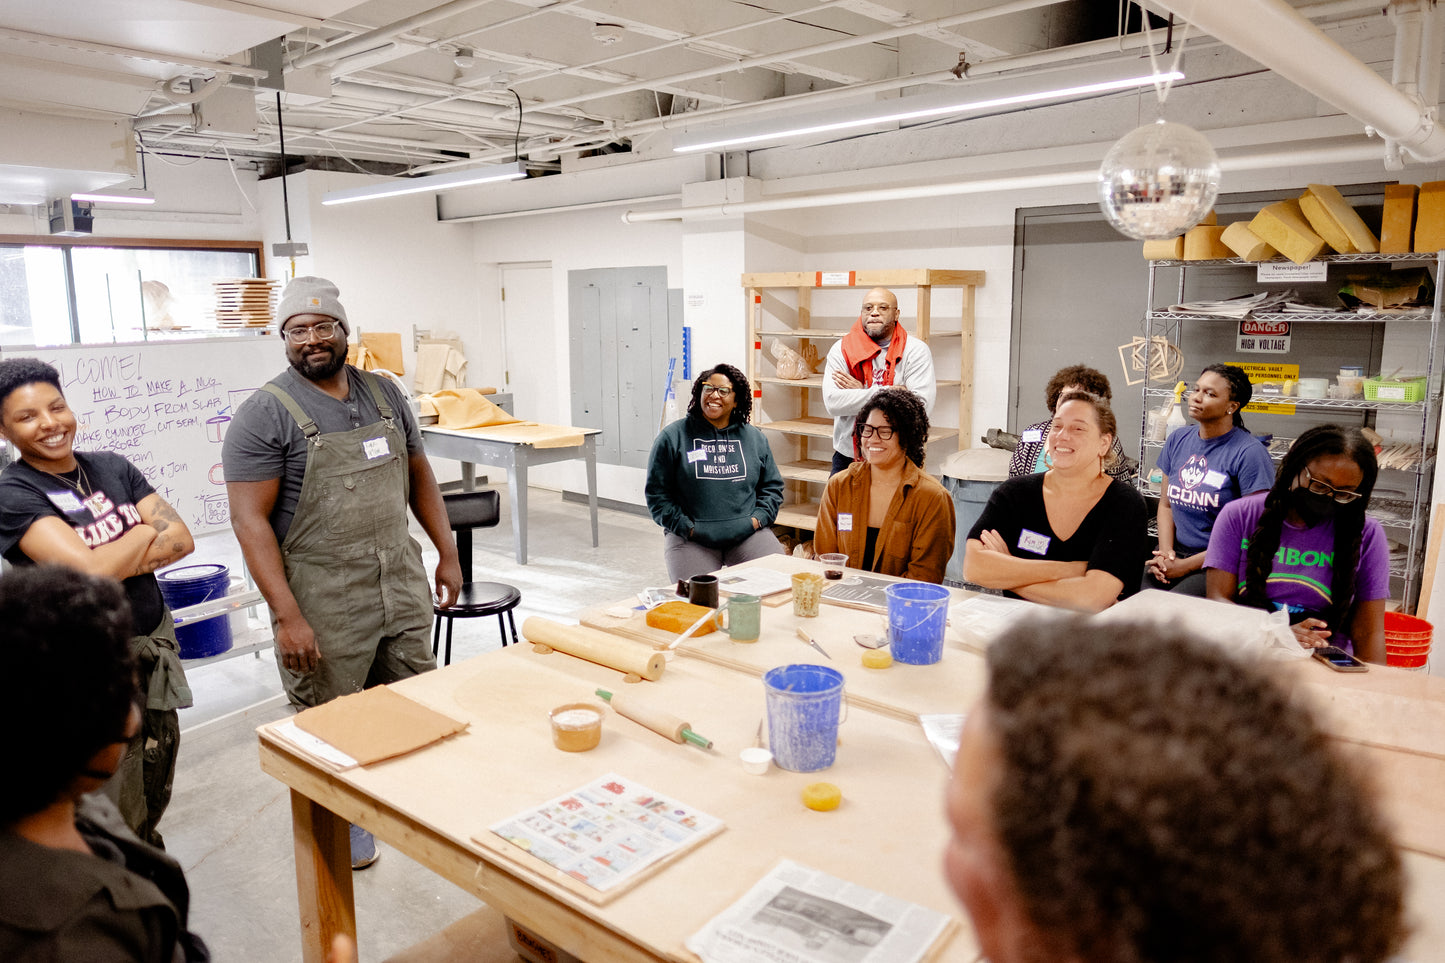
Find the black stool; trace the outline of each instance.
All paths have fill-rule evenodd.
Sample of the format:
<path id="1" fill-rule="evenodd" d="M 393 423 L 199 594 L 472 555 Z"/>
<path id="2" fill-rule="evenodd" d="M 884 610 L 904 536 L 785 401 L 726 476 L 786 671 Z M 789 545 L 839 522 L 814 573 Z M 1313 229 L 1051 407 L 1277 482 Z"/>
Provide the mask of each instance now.
<path id="1" fill-rule="evenodd" d="M 498 616 L 502 645 L 508 645 L 508 628 L 514 645 L 518 641 L 512 611 L 520 601 L 521 594 L 514 586 L 492 581 L 472 582 L 472 528 L 497 526 L 500 516 L 500 498 L 495 489 L 443 495 L 450 526 L 455 532 L 463 579 L 463 583 L 456 603 L 448 609 L 435 608 L 433 654 L 439 653 L 442 619 L 446 619 L 446 638 L 443 665 L 450 665 L 453 619 L 494 615 Z"/>

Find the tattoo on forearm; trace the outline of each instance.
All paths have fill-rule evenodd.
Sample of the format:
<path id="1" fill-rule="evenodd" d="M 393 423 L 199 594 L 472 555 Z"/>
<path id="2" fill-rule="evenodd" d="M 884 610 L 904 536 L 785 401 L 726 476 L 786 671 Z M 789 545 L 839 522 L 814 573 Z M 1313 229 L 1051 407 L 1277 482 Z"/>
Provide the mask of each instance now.
<path id="1" fill-rule="evenodd" d="M 169 529 L 173 523 L 181 522 L 179 515 L 168 503 L 161 501 L 157 507 L 155 515 L 150 524 L 158 533 L 162 533 Z"/>

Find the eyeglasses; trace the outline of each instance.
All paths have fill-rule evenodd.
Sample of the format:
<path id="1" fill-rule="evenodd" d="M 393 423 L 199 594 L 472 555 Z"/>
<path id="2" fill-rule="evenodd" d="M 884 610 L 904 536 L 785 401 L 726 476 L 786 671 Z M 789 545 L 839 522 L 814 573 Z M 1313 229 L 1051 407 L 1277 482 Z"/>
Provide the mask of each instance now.
<path id="1" fill-rule="evenodd" d="M 327 321 L 308 326 L 286 329 L 282 333 L 288 342 L 297 345 L 305 344 L 311 341 L 313 336 L 323 341 L 331 339 L 335 335 L 340 323 L 336 321 Z"/>
<path id="2" fill-rule="evenodd" d="M 704 384 L 701 389 L 702 395 L 714 394 L 724 398 L 728 397 L 734 393 L 734 388 L 726 386 L 717 386 L 710 384 Z"/>
<path id="3" fill-rule="evenodd" d="M 882 440 L 886 441 L 893 438 L 895 431 L 892 427 L 864 424 L 859 426 L 859 433 L 861 437 L 866 438 L 875 436 Z"/>
<path id="4" fill-rule="evenodd" d="M 1336 488 L 1322 481 L 1313 478 L 1306 466 L 1302 471 L 1305 481 L 1305 487 L 1312 493 L 1330 497 L 1337 503 L 1343 505 L 1352 503 L 1361 497 L 1361 492 L 1345 490 Z"/>

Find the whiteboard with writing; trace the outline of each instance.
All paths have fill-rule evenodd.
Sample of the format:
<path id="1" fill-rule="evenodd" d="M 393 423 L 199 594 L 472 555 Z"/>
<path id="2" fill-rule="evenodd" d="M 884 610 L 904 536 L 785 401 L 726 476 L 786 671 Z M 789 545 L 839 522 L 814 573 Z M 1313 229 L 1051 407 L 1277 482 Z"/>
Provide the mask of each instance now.
<path id="1" fill-rule="evenodd" d="M 230 515 L 221 463 L 221 448 L 230 417 L 240 402 L 286 368 L 283 343 L 275 337 L 241 337 L 141 344 L 6 349 L 5 357 L 37 357 L 55 366 L 60 373 L 63 391 L 80 424 L 74 447 L 82 451 L 103 449 L 115 452 L 132 461 L 166 502 L 174 506 L 195 535 L 230 529 Z"/>

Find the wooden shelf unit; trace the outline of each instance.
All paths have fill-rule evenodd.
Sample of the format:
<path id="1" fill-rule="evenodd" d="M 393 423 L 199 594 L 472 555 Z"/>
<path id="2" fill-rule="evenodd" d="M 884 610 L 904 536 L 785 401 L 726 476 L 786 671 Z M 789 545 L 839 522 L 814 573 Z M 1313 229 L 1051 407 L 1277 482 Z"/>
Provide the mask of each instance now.
<path id="1" fill-rule="evenodd" d="M 768 431 L 776 462 L 787 484 L 787 499 L 777 521 L 781 524 L 812 532 L 822 488 L 826 483 L 831 465 L 833 420 L 822 407 L 822 371 L 805 380 L 780 379 L 765 346 L 771 338 L 783 338 L 798 351 L 814 341 L 821 359 L 856 319 L 860 301 L 844 304 L 837 294 L 830 299 L 835 310 L 825 317 L 814 312 L 814 292 L 887 288 L 899 295 L 902 309 L 901 322 L 911 335 L 935 347 L 941 340 L 951 352 L 956 341 L 959 357 L 957 377 L 940 377 L 932 421 L 952 389 L 957 389 L 957 426 L 932 424 L 928 444 L 956 437 L 963 448 L 971 434 L 970 409 L 973 374 L 975 290 L 984 283 L 985 272 L 929 269 L 897 269 L 867 271 L 746 273 L 740 278 L 746 293 L 746 328 L 749 340 L 747 375 L 755 393 L 754 424 Z M 961 288 L 961 307 L 956 330 L 950 314 L 946 330 L 933 330 L 933 288 Z M 941 374 L 938 351 L 934 351 L 935 375 Z"/>

